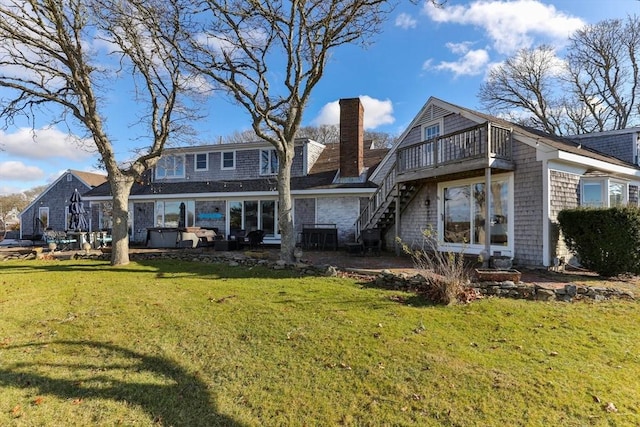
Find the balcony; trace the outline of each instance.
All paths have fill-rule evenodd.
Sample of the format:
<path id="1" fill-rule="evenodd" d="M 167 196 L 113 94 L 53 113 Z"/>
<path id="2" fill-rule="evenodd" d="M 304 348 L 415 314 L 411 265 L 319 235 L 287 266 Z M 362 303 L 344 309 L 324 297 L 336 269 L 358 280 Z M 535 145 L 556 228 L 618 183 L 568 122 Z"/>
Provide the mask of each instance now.
<path id="1" fill-rule="evenodd" d="M 397 152 L 396 175 L 397 182 L 406 182 L 490 167 L 495 169 L 506 170 L 513 170 L 511 130 L 488 123 L 477 126 L 429 140 L 399 148 Z"/>

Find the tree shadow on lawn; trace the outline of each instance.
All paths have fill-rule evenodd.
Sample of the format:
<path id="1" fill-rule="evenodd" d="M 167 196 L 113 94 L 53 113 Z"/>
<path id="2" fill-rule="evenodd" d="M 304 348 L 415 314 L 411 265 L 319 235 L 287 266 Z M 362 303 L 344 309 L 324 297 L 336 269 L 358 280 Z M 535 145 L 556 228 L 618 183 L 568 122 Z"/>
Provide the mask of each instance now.
<path id="1" fill-rule="evenodd" d="M 205 277 L 217 276 L 221 278 L 253 278 L 257 277 L 284 278 L 300 277 L 300 272 L 293 269 L 285 269 L 277 270 L 264 266 L 251 266 L 243 265 L 231 266 L 222 262 L 209 263 L 196 261 L 186 261 L 171 259 L 164 260 L 134 260 L 130 264 L 122 266 L 111 266 L 108 262 L 102 263 L 88 263 L 80 261 L 67 261 L 35 264 L 27 263 L 2 265 L 2 275 L 19 274 L 27 274 L 31 271 L 42 271 L 56 273 L 83 272 L 91 272 L 102 271 L 106 273 L 149 273 L 158 278 L 168 277 L 169 274 L 186 274 Z M 148 270 L 140 269 L 132 265 L 148 267 Z"/>
<path id="2" fill-rule="evenodd" d="M 62 399 L 80 402 L 87 399 L 107 399 L 142 408 L 154 422 L 163 425 L 208 426 L 242 426 L 242 424 L 218 412 L 212 403 L 212 397 L 205 383 L 176 363 L 163 357 L 146 355 L 110 343 L 87 341 L 52 341 L 54 342 L 1 347 L 3 352 L 12 351 L 27 353 L 35 347 L 42 352 L 55 346 L 57 358 L 77 358 L 79 362 L 55 362 L 51 363 L 21 362 L 12 365 L 5 363 L 0 367 L 0 385 L 7 387 L 19 387 L 36 388 L 38 394 L 56 396 Z M 43 374 L 43 370 L 51 370 L 51 375 Z M 100 361 L 92 362 L 97 356 Z"/>

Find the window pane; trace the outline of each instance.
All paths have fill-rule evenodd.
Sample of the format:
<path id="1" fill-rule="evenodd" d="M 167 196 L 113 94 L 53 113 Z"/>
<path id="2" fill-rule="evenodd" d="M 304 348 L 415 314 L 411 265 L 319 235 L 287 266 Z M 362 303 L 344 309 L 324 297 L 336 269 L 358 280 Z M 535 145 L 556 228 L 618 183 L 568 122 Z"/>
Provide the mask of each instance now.
<path id="1" fill-rule="evenodd" d="M 231 169 L 235 167 L 234 162 L 234 152 L 223 152 L 222 155 L 222 167 L 225 169 Z"/>
<path id="2" fill-rule="evenodd" d="M 196 169 L 201 170 L 207 169 L 207 154 L 196 154 Z"/>
<path id="3" fill-rule="evenodd" d="M 486 223 L 485 219 L 486 213 L 486 204 L 485 185 L 480 183 L 472 185 L 474 198 L 474 226 L 473 241 L 469 243 L 485 244 L 486 234 Z"/>
<path id="4" fill-rule="evenodd" d="M 42 225 L 45 229 L 49 227 L 49 208 L 47 207 L 40 207 L 39 210 L 39 218 L 41 222 Z"/>
<path id="5" fill-rule="evenodd" d="M 491 185 L 491 211 L 492 215 L 491 220 L 491 244 L 508 246 L 508 186 L 506 182 L 493 182 Z"/>
<path id="6" fill-rule="evenodd" d="M 229 205 L 230 213 L 229 211 L 230 225 L 230 229 L 235 230 L 242 229 L 242 202 L 230 202 Z"/>
<path id="7" fill-rule="evenodd" d="M 275 150 L 271 150 L 271 174 L 277 174 L 278 170 L 278 161 L 277 154 Z"/>
<path id="8" fill-rule="evenodd" d="M 444 212 L 445 216 L 444 225 L 444 238 L 445 242 L 460 243 L 469 243 L 471 225 L 470 210 L 470 200 L 469 193 L 470 187 L 467 185 L 465 186 L 445 188 L 444 195 Z"/>
<path id="9" fill-rule="evenodd" d="M 264 231 L 266 236 L 275 236 L 275 201 L 261 201 L 261 213 L 262 227 L 261 227 Z"/>
<path id="10" fill-rule="evenodd" d="M 602 184 L 599 182 L 595 183 L 583 183 L 583 193 L 582 197 L 583 203 L 586 206 L 598 207 L 603 205 L 602 194 Z"/>
<path id="11" fill-rule="evenodd" d="M 164 203 L 164 224 L 161 226 L 168 227 L 178 227 L 179 221 L 180 207 L 181 201 L 168 201 Z"/>
<path id="12" fill-rule="evenodd" d="M 258 229 L 258 201 L 245 201 L 244 204 L 245 213 L 244 214 L 244 227 L 248 233 L 249 232 Z"/>
<path id="13" fill-rule="evenodd" d="M 270 154 L 268 150 L 261 150 L 260 171 L 261 174 L 264 175 L 269 174 L 270 168 L 269 170 L 269 166 Z"/>
<path id="14" fill-rule="evenodd" d="M 425 128 L 424 131 L 424 139 L 427 140 L 433 139 L 438 137 L 440 133 L 439 128 L 439 124 L 437 124 Z"/>
<path id="15" fill-rule="evenodd" d="M 624 201 L 624 184 L 620 183 L 609 183 L 609 207 L 619 206 L 623 205 Z"/>

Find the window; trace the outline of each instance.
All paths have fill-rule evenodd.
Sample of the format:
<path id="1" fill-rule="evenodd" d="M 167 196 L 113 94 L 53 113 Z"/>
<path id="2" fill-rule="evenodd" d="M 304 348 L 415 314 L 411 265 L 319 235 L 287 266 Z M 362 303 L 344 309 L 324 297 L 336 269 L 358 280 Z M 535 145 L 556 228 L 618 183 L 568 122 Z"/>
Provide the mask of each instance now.
<path id="1" fill-rule="evenodd" d="M 432 123 L 428 124 L 423 127 L 423 137 L 425 141 L 427 141 L 436 138 L 441 135 L 440 134 L 440 124 L 441 123 L 437 122 L 436 123 Z"/>
<path id="2" fill-rule="evenodd" d="M 195 154 L 195 170 L 208 170 L 208 154 L 206 153 L 197 153 L 199 154 Z"/>
<path id="3" fill-rule="evenodd" d="M 175 200 L 169 201 L 158 201 L 156 204 L 156 227 L 170 227 L 174 228 L 179 227 L 189 227 L 194 226 L 195 218 L 195 201 L 191 200 L 187 201 Z"/>
<path id="4" fill-rule="evenodd" d="M 156 178 L 160 179 L 165 178 L 181 178 L 185 176 L 185 163 L 183 155 L 169 155 L 161 157 L 156 166 Z"/>
<path id="5" fill-rule="evenodd" d="M 267 150 L 260 150 L 260 175 L 273 175 L 277 174 L 278 170 L 278 160 L 275 148 Z"/>
<path id="6" fill-rule="evenodd" d="M 490 217 L 487 221 L 485 186 L 484 180 L 479 179 L 440 184 L 439 191 L 443 203 L 439 207 L 442 213 L 439 233 L 445 243 L 460 247 L 464 250 L 471 249 L 471 252 L 477 252 L 485 248 L 487 237 L 492 246 L 497 246 L 496 250 L 502 250 L 513 243 L 509 238 L 510 220 L 511 216 L 510 197 L 511 179 L 503 177 L 492 179 L 490 190 Z"/>
<path id="7" fill-rule="evenodd" d="M 48 228 L 49 226 L 49 208 L 47 207 L 39 207 L 38 213 L 38 217 L 43 228 L 44 229 Z"/>
<path id="8" fill-rule="evenodd" d="M 221 161 L 221 169 L 235 169 L 235 151 L 225 151 L 227 152 L 222 152 Z"/>
<path id="9" fill-rule="evenodd" d="M 596 179 L 592 178 L 582 179 L 581 186 L 581 205 L 587 207 L 610 207 L 626 205 L 628 200 L 628 184 L 608 178 L 604 178 Z"/>
<path id="10" fill-rule="evenodd" d="M 277 228 L 277 202 L 273 200 L 250 200 L 246 201 L 237 201 L 229 202 L 229 226 L 230 230 L 236 230 L 243 229 L 248 232 L 259 229 L 264 231 L 266 237 L 276 237 L 279 232 Z"/>

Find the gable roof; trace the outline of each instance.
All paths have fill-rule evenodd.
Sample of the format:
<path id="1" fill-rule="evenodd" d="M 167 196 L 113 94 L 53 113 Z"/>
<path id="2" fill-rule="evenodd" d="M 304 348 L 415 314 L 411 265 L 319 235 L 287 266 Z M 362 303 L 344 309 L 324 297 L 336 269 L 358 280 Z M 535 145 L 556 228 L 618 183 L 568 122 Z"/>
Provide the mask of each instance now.
<path id="1" fill-rule="evenodd" d="M 24 212 L 26 212 L 46 194 L 60 182 L 64 178 L 70 173 L 89 189 L 95 188 L 107 182 L 107 177 L 104 175 L 95 173 L 73 170 L 69 169 L 63 173 L 54 181 L 39 195 L 28 205 L 23 209 L 20 215 Z M 85 192 L 82 190 L 81 194 Z"/>
<path id="2" fill-rule="evenodd" d="M 103 174 L 94 173 L 82 171 L 72 170 L 71 169 L 66 172 L 71 173 L 76 176 L 79 180 L 89 187 L 96 187 L 106 182 L 107 182 L 107 176 Z"/>
<path id="3" fill-rule="evenodd" d="M 547 151 L 560 151 L 622 167 L 635 169 L 640 171 L 637 166 L 622 160 L 582 146 L 579 142 L 571 139 L 557 136 L 529 127 L 513 123 L 504 119 L 453 104 L 435 97 L 430 97 L 418 113 L 397 140 L 381 164 L 385 164 L 394 156 L 397 149 L 411 130 L 426 120 L 431 120 L 451 114 L 459 114 L 464 117 L 479 124 L 490 122 L 506 128 L 510 128 L 516 137 L 523 143 L 534 146 L 546 145 Z M 379 168 L 373 173 L 372 178 L 383 169 Z"/>

